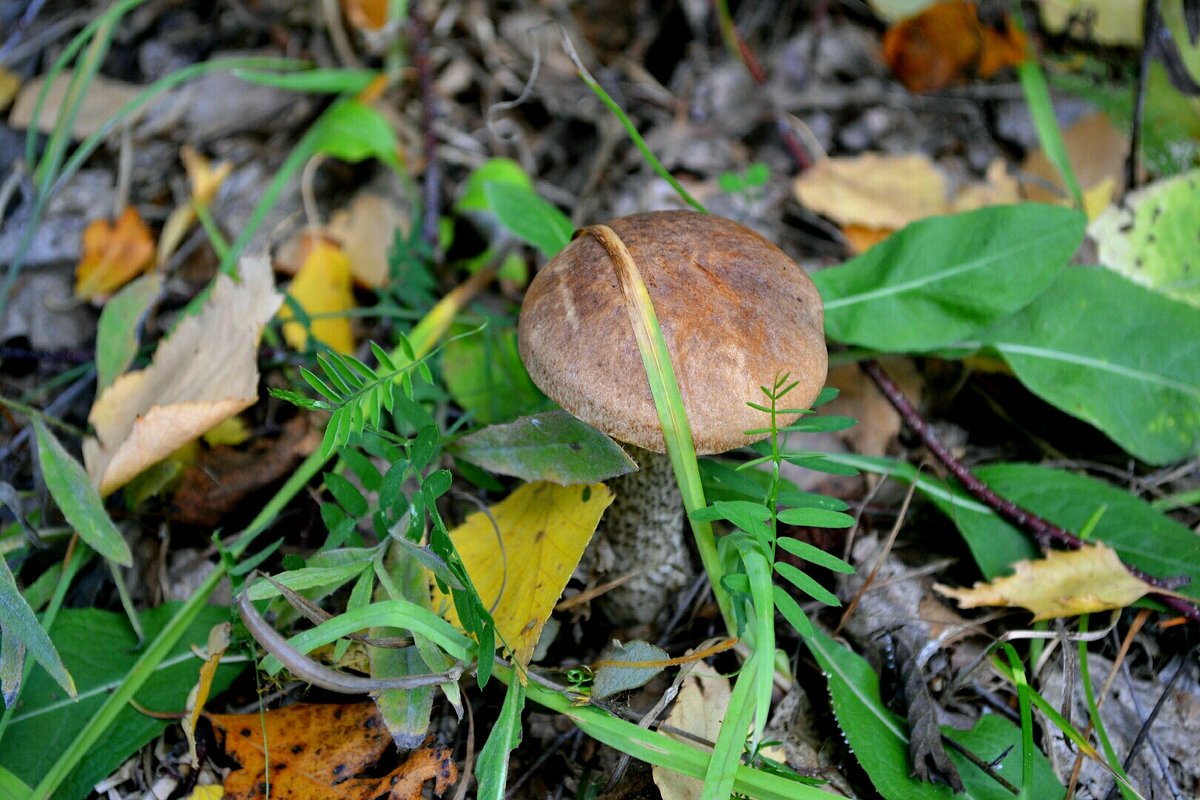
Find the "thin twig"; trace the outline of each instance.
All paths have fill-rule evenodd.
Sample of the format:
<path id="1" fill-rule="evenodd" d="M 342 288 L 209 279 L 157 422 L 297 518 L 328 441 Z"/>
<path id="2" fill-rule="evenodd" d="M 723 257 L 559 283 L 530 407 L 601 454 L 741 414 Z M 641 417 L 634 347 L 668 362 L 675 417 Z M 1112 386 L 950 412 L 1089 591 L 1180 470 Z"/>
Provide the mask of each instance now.
<path id="1" fill-rule="evenodd" d="M 413 52 L 413 61 L 417 74 L 422 113 L 421 124 L 423 135 L 425 167 L 423 182 L 422 237 L 433 253 L 438 253 L 438 228 L 441 175 L 437 157 L 437 138 L 434 126 L 439 113 L 435 91 L 435 86 L 430 57 L 430 29 L 416 6 L 409 9 L 410 40 Z"/>

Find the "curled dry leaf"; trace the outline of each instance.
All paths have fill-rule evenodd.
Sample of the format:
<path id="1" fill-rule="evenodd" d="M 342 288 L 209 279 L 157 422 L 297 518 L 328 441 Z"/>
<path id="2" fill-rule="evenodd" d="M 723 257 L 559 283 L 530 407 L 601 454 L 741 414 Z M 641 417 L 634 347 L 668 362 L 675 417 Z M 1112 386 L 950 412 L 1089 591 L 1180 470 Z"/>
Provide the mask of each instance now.
<path id="1" fill-rule="evenodd" d="M 149 368 L 123 375 L 99 395 L 88 417 L 97 435 L 84 441 L 83 452 L 88 474 L 103 496 L 111 493 L 148 467 L 171 454 L 176 449 L 253 404 L 257 398 L 257 347 L 263 327 L 276 312 L 283 299 L 275 290 L 266 258 L 247 258 L 242 260 L 240 285 L 225 275 L 218 276 L 211 295 L 196 316 L 183 319 L 171 336 L 160 345 Z"/>
<path id="2" fill-rule="evenodd" d="M 669 728 L 686 732 L 709 742 L 716 742 L 731 696 L 731 687 L 728 679 L 719 675 L 694 675 L 685 679 L 674 704 L 664 722 Z M 679 773 L 664 767 L 652 766 L 653 779 L 664 800 L 698 800 L 702 797 L 703 781 Z M 674 738 L 687 741 L 684 737 L 667 733 Z"/>
<path id="3" fill-rule="evenodd" d="M 91 222 L 83 233 L 82 256 L 76 268 L 75 296 L 84 300 L 94 300 L 107 297 L 138 275 L 151 269 L 155 262 L 155 244 L 153 235 L 134 207 L 128 206 L 114 225 L 102 219 Z"/>
<path id="4" fill-rule="evenodd" d="M 1070 616 L 1097 611 L 1124 608 L 1148 593 L 1168 593 L 1133 576 L 1121 562 L 1115 550 L 1103 544 L 1095 544 L 1073 551 L 1052 551 L 1043 559 L 1020 561 L 1013 565 L 1014 575 L 996 579 L 989 583 L 976 583 L 972 589 L 957 589 L 939 584 L 933 586 L 939 593 L 957 600 L 962 608 L 986 606 L 1022 607 L 1034 612 L 1034 621 Z"/>

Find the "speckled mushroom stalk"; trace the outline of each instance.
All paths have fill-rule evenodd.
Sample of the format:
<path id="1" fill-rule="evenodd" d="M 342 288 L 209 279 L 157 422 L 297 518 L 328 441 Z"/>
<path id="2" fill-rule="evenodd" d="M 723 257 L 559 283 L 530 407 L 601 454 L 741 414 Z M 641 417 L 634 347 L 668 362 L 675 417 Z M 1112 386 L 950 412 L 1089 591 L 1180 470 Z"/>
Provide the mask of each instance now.
<path id="1" fill-rule="evenodd" d="M 636 263 L 654 307 L 668 349 L 698 454 L 725 452 L 763 437 L 745 435 L 746 430 L 767 427 L 767 415 L 746 405 L 763 399 L 760 387 L 772 385 L 781 372 L 800 382 L 788 398 L 790 407 L 809 406 L 823 386 L 827 365 L 821 300 L 811 280 L 783 252 L 752 230 L 724 218 L 690 212 L 658 212 L 628 216 L 608 223 Z M 593 235 L 578 236 L 540 271 L 528 288 L 519 323 L 520 353 L 533 381 L 565 410 L 620 441 L 660 455 L 665 449 L 662 431 L 624 299 L 609 253 Z M 610 578 L 631 573 L 641 574 L 610 592 L 601 603 L 612 620 L 622 624 L 656 619 L 690 575 L 678 492 L 668 495 L 662 487 L 672 467 L 636 454 L 647 474 L 613 487 L 619 498 L 608 514 L 597 564 L 611 564 Z"/>

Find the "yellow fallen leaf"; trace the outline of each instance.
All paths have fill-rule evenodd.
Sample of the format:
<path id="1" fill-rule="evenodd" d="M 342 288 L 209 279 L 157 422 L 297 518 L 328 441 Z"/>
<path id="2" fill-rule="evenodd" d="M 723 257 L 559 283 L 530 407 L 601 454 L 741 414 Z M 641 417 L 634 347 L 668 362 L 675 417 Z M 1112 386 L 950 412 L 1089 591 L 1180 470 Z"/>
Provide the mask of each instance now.
<path id="1" fill-rule="evenodd" d="M 155 248 L 154 237 L 134 207 L 128 205 L 114 226 L 102 218 L 89 224 L 83 233 L 82 256 L 76 268 L 75 296 L 81 299 L 92 300 L 108 296 L 138 275 L 151 269 L 154 265 Z"/>
<path id="2" fill-rule="evenodd" d="M 198 681 L 189 694 L 187 706 L 188 714 L 182 719 L 182 726 L 188 745 L 191 764 L 198 764 L 195 736 L 195 727 L 209 698 L 211 687 L 221 660 L 230 643 L 231 623 L 225 622 L 214 626 L 210 631 L 207 646 L 207 657 L 199 672 Z"/>
<path id="3" fill-rule="evenodd" d="M 916 153 L 899 155 L 866 153 L 858 156 L 827 158 L 816 163 L 796 179 L 794 189 L 797 198 L 807 207 L 841 224 L 896 230 L 918 219 L 945 212 L 947 204 L 947 187 L 942 173 L 926 155 Z"/>
<path id="4" fill-rule="evenodd" d="M 964 609 L 983 606 L 1022 607 L 1034 612 L 1034 621 L 1077 615 L 1090 612 L 1123 608 L 1150 592 L 1173 594 L 1153 586 L 1132 575 L 1123 565 L 1113 548 L 1097 543 L 1074 551 L 1052 551 L 1044 559 L 1024 560 L 1014 563 L 1014 574 L 988 583 L 978 582 L 972 589 L 958 589 L 938 584 L 934 588 L 940 593 L 956 600 Z"/>
<path id="5" fill-rule="evenodd" d="M 219 785 L 202 785 L 195 788 L 189 797 L 189 800 L 220 800 L 224 797 L 225 791 L 223 786 Z"/>
<path id="6" fill-rule="evenodd" d="M 268 260 L 264 257 L 242 259 L 240 284 L 220 274 L 209 298 L 196 316 L 185 318 L 158 349 L 149 368 L 123 374 L 96 399 L 88 418 L 97 436 L 84 440 L 83 453 L 89 476 L 102 495 L 107 495 L 183 445 L 255 403 L 258 389 L 257 350 L 262 328 L 276 312 L 283 299 L 275 292 Z"/>
<path id="7" fill-rule="evenodd" d="M 481 512 L 473 514 L 449 534 L 485 606 L 492 607 L 498 635 L 512 647 L 518 663 L 528 664 L 543 627 L 614 495 L 604 484 L 562 486 L 540 481 L 522 486 L 504 500 L 489 509 L 490 516 Z M 451 606 L 446 617 L 458 624 Z M 435 597 L 435 606 L 444 599 L 449 607 L 449 598 Z"/>
<path id="8" fill-rule="evenodd" d="M 351 353 L 355 347 L 350 320 L 344 313 L 355 306 L 351 285 L 350 263 L 342 249 L 329 241 L 318 239 L 313 242 L 301 268 L 289 288 L 289 294 L 304 310 L 312 318 L 308 330 L 300 322 L 288 322 L 283 325 L 283 336 L 290 346 L 298 350 L 306 350 L 309 333 L 325 345 L 341 353 Z M 286 320 L 295 318 L 291 308 L 285 305 L 280 311 L 279 318 Z"/>
<path id="9" fill-rule="evenodd" d="M 203 439 L 208 445 L 213 447 L 221 445 L 235 446 L 243 443 L 251 437 L 245 422 L 239 415 L 225 420 L 209 430 L 203 435 Z"/>
<path id="10" fill-rule="evenodd" d="M 0 112 L 8 107 L 15 97 L 20 87 L 21 83 L 19 76 L 6 69 L 0 68 Z"/>
<path id="11" fill-rule="evenodd" d="M 220 162 L 214 167 L 210 161 L 189 145 L 181 147 L 180 156 L 188 176 L 191 192 L 189 201 L 173 209 L 163 226 L 158 245 L 157 262 L 162 265 L 169 259 L 197 219 L 195 205 L 206 206 L 213 201 L 222 184 L 232 171 L 233 162 Z"/>

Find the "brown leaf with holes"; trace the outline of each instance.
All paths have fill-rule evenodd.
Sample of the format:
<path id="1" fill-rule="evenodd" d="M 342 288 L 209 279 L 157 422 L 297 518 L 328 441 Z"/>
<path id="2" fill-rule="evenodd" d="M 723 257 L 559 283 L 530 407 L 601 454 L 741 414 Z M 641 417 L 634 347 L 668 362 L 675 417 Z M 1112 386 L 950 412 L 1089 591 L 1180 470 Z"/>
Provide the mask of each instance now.
<path id="1" fill-rule="evenodd" d="M 1006 16 L 995 25 L 980 22 L 975 3 L 953 0 L 934 5 L 915 16 L 900 21 L 886 31 L 883 41 L 883 58 L 899 80 L 912 92 L 929 92 L 964 83 L 977 76 L 986 80 L 1006 67 L 1019 65 L 1024 59 L 1026 50 L 1025 38 Z"/>
<path id="2" fill-rule="evenodd" d="M 458 769 L 447 748 L 431 744 L 410 752 L 400 765 L 383 777 L 359 777 L 374 769 L 392 742 L 373 702 L 338 705 L 298 704 L 260 714 L 230 715 L 206 715 L 213 725 L 226 754 L 240 765 L 225 777 L 226 800 L 254 800 L 265 797 L 267 766 L 269 760 L 271 797 L 280 800 L 371 800 L 378 797 L 393 800 L 421 800 L 425 783 L 432 780 L 434 796 L 439 796 L 458 780 Z"/>
<path id="3" fill-rule="evenodd" d="M 1034 612 L 1034 622 L 1098 611 L 1124 608 L 1148 593 L 1180 595 L 1154 587 L 1131 574 L 1122 563 L 1114 550 L 1103 544 L 1095 544 L 1073 551 L 1052 551 L 1045 558 L 1020 561 L 1013 565 L 1014 575 L 995 579 L 989 583 L 978 582 L 972 589 L 958 589 L 938 584 L 933 587 L 940 593 L 956 600 L 964 609 L 982 606 L 1022 607 Z"/>

